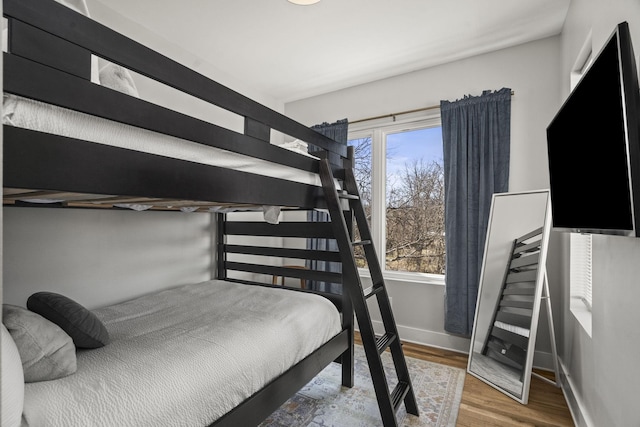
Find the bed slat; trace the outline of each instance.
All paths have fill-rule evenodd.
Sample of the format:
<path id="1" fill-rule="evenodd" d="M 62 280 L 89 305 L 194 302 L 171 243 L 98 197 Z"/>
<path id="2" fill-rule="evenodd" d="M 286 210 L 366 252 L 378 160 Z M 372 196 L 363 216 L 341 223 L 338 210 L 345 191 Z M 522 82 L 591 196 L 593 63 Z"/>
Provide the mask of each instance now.
<path id="1" fill-rule="evenodd" d="M 242 221 L 229 221 L 226 225 L 225 231 L 227 235 L 271 236 L 284 237 L 319 238 L 334 239 L 331 227 L 331 223 L 325 222 L 282 222 L 278 224 L 269 224 L 264 222 Z"/>
<path id="2" fill-rule="evenodd" d="M 152 198 L 169 199 L 183 199 L 231 203 L 250 203 L 260 205 L 280 205 L 313 208 L 319 204 L 319 188 L 289 181 L 205 165 L 67 138 L 4 125 L 4 183 L 5 187 L 28 188 L 44 190 L 62 190 L 70 192 L 134 196 L 144 195 Z"/>
<path id="3" fill-rule="evenodd" d="M 44 63 L 63 71 L 87 80 L 91 79 L 91 52 L 74 44 L 68 42 L 15 19 L 9 19 L 9 50 L 12 54 L 21 56 L 25 58 Z"/>
<path id="4" fill-rule="evenodd" d="M 336 251 L 307 250 L 290 248 L 288 248 L 252 246 L 238 245 L 223 245 L 223 251 L 227 253 L 231 253 L 249 255 L 267 256 L 276 257 L 298 259 L 303 259 L 318 260 L 330 262 L 341 262 L 340 253 Z"/>
<path id="5" fill-rule="evenodd" d="M 313 270 L 299 269 L 274 266 L 226 261 L 224 267 L 228 270 L 247 272 L 267 275 L 272 276 L 280 276 L 335 283 L 342 283 L 342 273 L 336 273 Z"/>

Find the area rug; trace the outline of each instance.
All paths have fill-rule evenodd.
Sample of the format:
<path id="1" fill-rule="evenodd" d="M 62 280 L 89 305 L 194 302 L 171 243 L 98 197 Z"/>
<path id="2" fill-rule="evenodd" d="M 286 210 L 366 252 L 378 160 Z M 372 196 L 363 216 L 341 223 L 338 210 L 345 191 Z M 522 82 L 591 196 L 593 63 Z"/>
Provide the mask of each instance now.
<path id="1" fill-rule="evenodd" d="M 341 369 L 339 364 L 332 363 L 262 423 L 259 427 L 330 427 L 367 427 L 382 426 L 380 415 L 365 355 L 362 346 L 356 344 L 355 353 L 354 388 L 341 387 Z M 443 427 L 455 427 L 464 383 L 465 370 L 408 357 L 407 363 L 419 408 L 420 417 L 407 414 L 403 403 L 397 414 L 398 426 Z M 391 355 L 385 351 L 382 358 L 391 390 L 397 382 Z"/>

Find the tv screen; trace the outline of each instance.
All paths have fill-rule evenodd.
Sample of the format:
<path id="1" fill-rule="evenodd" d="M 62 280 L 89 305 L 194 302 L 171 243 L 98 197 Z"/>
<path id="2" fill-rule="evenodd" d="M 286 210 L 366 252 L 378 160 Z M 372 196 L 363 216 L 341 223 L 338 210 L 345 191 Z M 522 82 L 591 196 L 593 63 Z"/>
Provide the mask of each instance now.
<path id="1" fill-rule="evenodd" d="M 560 231 L 637 236 L 640 229 L 638 223 L 640 188 L 640 91 L 636 66 L 628 25 L 623 21 L 615 30 L 547 128 L 547 135 L 553 228 Z"/>

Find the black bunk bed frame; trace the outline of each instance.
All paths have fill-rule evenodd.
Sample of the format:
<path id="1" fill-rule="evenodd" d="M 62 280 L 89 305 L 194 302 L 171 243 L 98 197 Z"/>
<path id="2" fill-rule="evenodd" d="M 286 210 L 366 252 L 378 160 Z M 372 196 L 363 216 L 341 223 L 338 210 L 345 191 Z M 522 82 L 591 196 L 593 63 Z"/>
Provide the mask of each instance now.
<path id="1" fill-rule="evenodd" d="M 332 219 L 329 223 L 282 223 L 276 226 L 264 223 L 235 223 L 218 214 L 218 278 L 251 284 L 270 285 L 229 278 L 228 271 L 232 270 L 342 283 L 345 291 L 340 295 L 324 294 L 342 311 L 343 327 L 339 334 L 212 425 L 221 426 L 257 425 L 334 360 L 342 363 L 342 385 L 353 387 L 353 359 L 354 311 L 358 318 L 384 425 L 396 426 L 395 412 L 403 401 L 409 413 L 418 415 L 415 399 L 380 270 L 371 273 L 377 279 L 372 294 L 363 295 L 347 233 L 352 227 L 353 211 L 359 228 L 366 221 L 358 197 L 352 197 L 347 210 L 339 203 L 333 179 L 346 183 L 357 195 L 352 170 L 352 153 L 344 146 L 102 25 L 51 0 L 3 0 L 3 13 L 9 25 L 9 52 L 4 54 L 4 92 L 36 100 L 122 123 L 319 174 L 324 186 L 319 187 L 69 138 L 5 125 L 3 129 L 3 170 L 5 206 L 15 205 L 21 194 L 73 194 L 87 197 L 72 197 L 60 206 L 91 206 L 91 197 L 109 195 L 115 202 L 138 197 L 156 200 L 183 200 L 210 203 L 284 206 L 299 209 L 329 208 Z M 92 54 L 195 97 L 244 117 L 244 134 L 238 133 L 90 82 Z M 232 234 L 336 238 L 340 246 L 340 252 L 228 245 L 225 237 Z M 233 253 L 342 262 L 343 274 L 232 262 L 226 256 Z M 315 146 L 321 161 L 269 144 L 272 129 Z M 378 297 L 387 333 L 375 338 L 365 299 L 372 296 Z M 399 382 L 393 393 L 389 392 L 379 356 L 386 348 L 392 352 Z M 365 250 L 369 264 L 376 264 L 373 246 Z"/>

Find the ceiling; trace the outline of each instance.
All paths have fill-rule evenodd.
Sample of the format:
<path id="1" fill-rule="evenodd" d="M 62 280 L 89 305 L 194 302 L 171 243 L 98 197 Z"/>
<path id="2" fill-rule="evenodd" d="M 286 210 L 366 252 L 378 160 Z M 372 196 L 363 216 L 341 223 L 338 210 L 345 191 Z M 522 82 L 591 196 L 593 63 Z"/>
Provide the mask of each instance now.
<path id="1" fill-rule="evenodd" d="M 279 101 L 288 102 L 508 47 L 559 34 L 562 28 L 570 0 L 323 0 L 312 6 L 297 6 L 285 0 L 99 0 L 110 8 L 183 49 L 208 64 L 240 81 L 251 82 L 251 87 Z"/>

